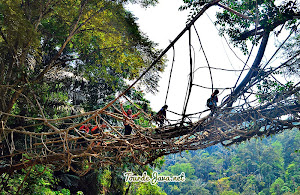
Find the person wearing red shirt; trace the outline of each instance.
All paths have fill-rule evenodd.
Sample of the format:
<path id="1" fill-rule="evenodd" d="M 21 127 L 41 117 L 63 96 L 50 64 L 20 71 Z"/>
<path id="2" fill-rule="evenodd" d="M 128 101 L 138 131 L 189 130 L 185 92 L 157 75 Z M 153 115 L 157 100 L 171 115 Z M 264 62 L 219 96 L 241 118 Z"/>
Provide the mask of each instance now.
<path id="1" fill-rule="evenodd" d="M 87 125 L 82 125 L 79 129 L 80 132 L 83 133 L 89 133 L 91 125 L 89 122 Z M 84 138 L 80 138 L 79 140 L 78 138 L 77 144 L 78 142 L 80 147 L 81 145 L 81 148 L 84 147 L 88 146 L 87 145 L 86 140 Z"/>
<path id="2" fill-rule="evenodd" d="M 99 133 L 99 127 L 100 126 L 101 129 L 104 128 L 108 127 L 107 126 L 104 122 L 103 124 L 103 120 L 100 121 L 101 125 L 98 126 L 98 125 L 97 125 L 91 129 L 91 133 L 94 134 Z"/>
<path id="3" fill-rule="evenodd" d="M 126 116 L 124 121 L 125 133 L 124 135 L 130 135 L 132 131 L 132 128 L 129 122 L 129 120 L 131 120 L 137 118 L 137 116 L 141 113 L 139 112 L 135 114 L 132 114 L 132 110 L 130 109 L 129 108 L 127 112 L 125 112 L 125 111 L 121 102 L 120 101 L 120 106 L 122 111 L 125 116 Z"/>
<path id="4" fill-rule="evenodd" d="M 83 125 L 78 129 L 81 130 L 82 132 L 89 133 L 91 125 L 91 123 L 86 124 L 88 125 Z"/>

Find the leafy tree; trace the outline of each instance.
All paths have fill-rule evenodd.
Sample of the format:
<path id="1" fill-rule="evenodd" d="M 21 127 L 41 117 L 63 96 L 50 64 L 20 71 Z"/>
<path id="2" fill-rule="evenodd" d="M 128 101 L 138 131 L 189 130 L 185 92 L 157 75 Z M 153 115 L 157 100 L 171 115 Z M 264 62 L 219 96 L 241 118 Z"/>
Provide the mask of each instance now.
<path id="1" fill-rule="evenodd" d="M 171 189 L 170 193 L 176 195 L 182 194 L 181 193 L 182 191 L 181 190 L 177 185 L 173 185 L 171 188 Z"/>
<path id="2" fill-rule="evenodd" d="M 3 190 L 2 188 L 0 194 L 24 194 L 28 195 L 35 194 L 53 194 L 68 195 L 70 194 L 70 190 L 64 188 L 56 189 L 58 190 L 53 190 L 53 186 L 57 185 L 58 179 L 54 176 L 53 172 L 50 167 L 40 165 L 36 165 L 32 167 L 31 167 L 26 170 L 23 170 L 14 174 L 7 182 L 8 182 L 6 186 L 5 185 Z M 1 176 L 1 179 L 5 178 L 7 175 L 5 174 Z M 76 193 L 80 193 L 80 191 L 76 191 Z"/>
<path id="3" fill-rule="evenodd" d="M 230 186 L 230 181 L 228 177 L 224 177 L 215 181 L 215 185 L 217 186 L 219 192 L 223 192 L 228 190 Z"/>
<path id="4" fill-rule="evenodd" d="M 220 33 L 222 34 L 226 33 L 231 39 L 235 46 L 239 46 L 245 53 L 247 50 L 245 39 L 254 40 L 253 36 L 258 36 L 268 31 L 272 31 L 278 26 L 286 25 L 286 28 L 293 28 L 296 22 L 296 18 L 299 14 L 299 10 L 297 6 L 297 1 L 284 1 L 279 4 L 275 4 L 275 0 L 267 1 L 250 1 L 224 0 L 217 4 L 218 6 L 222 7 L 224 11 L 216 13 L 217 19 L 216 23 L 220 28 Z M 191 16 L 196 14 L 207 2 L 199 1 L 188 0 L 184 1 L 185 5 L 181 7 L 181 10 L 191 8 Z"/>
<path id="5" fill-rule="evenodd" d="M 184 172 L 186 177 L 190 178 L 194 178 L 195 169 L 193 168 L 192 164 L 188 163 L 180 163 L 182 164 L 177 163 L 174 165 L 169 167 L 170 172 L 175 175 L 179 175 L 183 172 Z"/>
<path id="6" fill-rule="evenodd" d="M 200 155 L 199 154 L 199 158 L 198 155 L 196 155 L 194 156 L 191 162 L 192 163 L 194 168 L 195 168 L 195 175 L 199 178 L 203 178 L 203 180 L 207 182 L 210 178 L 209 172 L 210 173 L 215 171 L 214 169 L 215 159 L 207 153 L 204 153 Z"/>
<path id="7" fill-rule="evenodd" d="M 183 158 L 178 155 L 166 156 L 166 162 L 175 161 L 174 163 L 167 163 L 163 169 L 162 175 L 169 174 L 170 167 L 183 165 L 188 161 L 195 170 L 194 175 L 198 178 L 188 180 L 175 186 L 171 183 L 167 183 L 159 184 L 167 194 L 175 193 L 179 194 L 184 192 L 192 194 L 204 194 L 208 191 L 209 194 L 249 194 L 272 195 L 271 189 L 275 189 L 276 184 L 281 183 L 278 185 L 279 194 L 293 194 L 297 192 L 296 190 L 300 183 L 297 179 L 299 174 L 299 159 L 295 157 L 293 163 L 285 166 L 286 159 L 293 155 L 300 157 L 294 150 L 296 146 L 297 148 L 299 143 L 287 141 L 292 140 L 298 137 L 299 131 L 295 129 L 293 130 L 284 132 L 275 136 L 260 140 L 253 139 L 248 142 L 241 143 L 240 145 L 230 146 L 227 153 L 223 152 L 221 147 L 214 147 L 198 151 L 190 151 L 190 156 L 182 154 Z M 197 167 L 203 167 L 203 164 L 207 164 L 209 158 L 212 163 L 206 168 L 212 170 L 209 174 L 211 175 L 209 180 L 206 180 L 206 176 L 198 173 L 204 170 Z M 232 159 L 227 166 L 223 162 L 219 168 L 222 176 L 218 179 L 218 173 L 214 163 L 226 158 Z M 284 151 L 285 143 L 289 143 L 290 150 Z M 278 179 L 283 177 L 285 182 L 282 183 L 283 179 Z M 285 154 L 286 151 L 290 154 Z M 254 166 L 253 169 L 249 167 Z"/>
<path id="8" fill-rule="evenodd" d="M 154 48 L 156 44 L 149 40 L 147 36 L 140 31 L 133 15 L 124 9 L 124 3 L 139 3 L 145 7 L 157 4 L 156 0 L 89 1 L 81 0 L 70 0 L 64 1 L 44 0 L 32 1 L 8 0 L 0 3 L 0 112 L 26 116 L 41 117 L 41 112 L 36 104 L 39 102 L 46 118 L 56 118 L 78 113 L 87 110 L 96 109 L 104 105 L 107 100 L 113 99 L 116 92 L 124 90 L 127 86 L 125 80 L 131 80 L 137 78 L 142 71 L 158 56 L 159 51 Z M 60 184 L 67 188 L 82 189 L 85 193 L 89 190 L 95 192 L 99 191 L 98 174 L 93 172 L 83 177 L 79 177 L 71 172 L 66 173 L 56 172 L 56 177 L 60 179 Z M 162 71 L 164 67 L 163 58 L 157 65 L 141 82 L 150 91 L 155 92 L 159 76 L 158 72 Z M 16 120 L 5 115 L 0 115 L 1 120 L 10 128 L 14 128 L 20 125 L 32 125 L 32 122 L 20 118 Z M 122 179 L 115 176 L 118 172 L 110 169 L 112 177 L 108 186 L 110 191 L 122 189 Z M 142 94 L 136 90 L 132 90 L 127 95 L 138 101 L 148 110 L 148 101 L 144 99 Z M 24 137 L 14 136 L 16 148 L 24 148 Z M 36 132 L 49 131 L 41 126 L 29 129 Z M 38 179 L 28 183 L 28 189 L 37 190 L 32 187 Z M 5 159 L 1 160 L 1 166 L 6 164 Z M 49 189 L 45 188 L 41 193 Z M 6 153 L 7 148 L 3 147 Z M 95 181 L 93 184 L 88 181 Z M 26 188 L 27 183 L 23 182 Z M 10 176 L 9 181 L 13 181 Z"/>
<path id="9" fill-rule="evenodd" d="M 257 190 L 256 188 L 257 184 L 254 176 L 253 175 L 249 175 L 247 178 L 247 180 L 244 186 L 243 193 L 241 194 L 255 194 Z"/>
<path id="10" fill-rule="evenodd" d="M 273 182 L 270 188 L 270 192 L 275 195 L 278 195 L 282 193 L 280 192 L 282 187 L 284 186 L 284 181 L 280 178 L 279 178 L 275 180 L 274 183 Z"/>
<path id="11" fill-rule="evenodd" d="M 300 193 L 300 188 L 299 186 L 296 190 L 295 195 L 299 195 Z"/>
<path id="12" fill-rule="evenodd" d="M 151 194 L 156 195 L 167 195 L 166 193 L 162 191 L 162 190 L 159 186 L 155 185 L 151 185 L 150 183 L 143 183 L 138 189 L 136 193 L 136 195 L 153 195 Z"/>
<path id="13" fill-rule="evenodd" d="M 102 84 L 110 90 L 104 94 L 112 93 L 120 83 L 124 86 L 122 79 L 135 79 L 141 70 L 159 53 L 154 48 L 155 44 L 151 42 L 148 38 L 140 33 L 132 15 L 124 10 L 123 6 L 120 2 L 102 1 L 51 1 L 39 1 L 27 3 L 14 0 L 1 2 L 1 10 L 2 16 L 1 21 L 1 65 L 2 69 L 1 74 L 1 111 L 9 113 L 18 106 L 18 101 L 29 105 L 32 94 L 36 94 L 40 101 L 46 91 L 69 90 L 71 95 L 78 93 L 78 86 L 86 81 L 94 83 L 95 87 Z M 86 99 L 97 99 L 101 91 L 82 91 Z M 152 71 L 152 76 L 155 77 L 156 72 L 163 69 L 162 62 Z M 23 111 L 28 114 L 29 110 L 21 106 L 19 112 Z M 150 85 L 149 89 L 154 90 L 153 83 L 144 81 Z M 55 100 L 66 106 L 66 98 L 62 101 Z M 5 122 L 8 118 L 6 115 L 2 117 Z M 52 105 L 42 104 L 47 107 Z M 62 82 L 63 86 L 58 87 Z M 154 1 L 146 1 L 149 3 Z"/>
<path id="14" fill-rule="evenodd" d="M 209 195 L 210 194 L 209 190 L 206 189 L 202 187 L 197 187 L 193 189 L 188 191 L 186 194 L 187 195 L 199 195 L 197 194 L 205 195 Z"/>
<path id="15" fill-rule="evenodd" d="M 224 191 L 220 194 L 223 195 L 237 195 L 239 194 L 233 191 Z"/>

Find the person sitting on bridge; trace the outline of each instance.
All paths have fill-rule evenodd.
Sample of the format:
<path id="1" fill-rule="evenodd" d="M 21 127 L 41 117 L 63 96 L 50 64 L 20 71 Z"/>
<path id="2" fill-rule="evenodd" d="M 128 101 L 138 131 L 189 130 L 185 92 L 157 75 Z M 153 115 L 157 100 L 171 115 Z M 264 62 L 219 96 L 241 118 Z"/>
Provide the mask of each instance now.
<path id="1" fill-rule="evenodd" d="M 211 110 L 213 113 L 217 107 L 218 98 L 217 95 L 219 92 L 219 91 L 217 88 L 212 94 L 210 98 L 208 99 L 207 100 L 207 105 Z"/>
<path id="2" fill-rule="evenodd" d="M 124 123 L 125 130 L 125 134 L 123 135 L 130 135 L 132 131 L 132 128 L 129 122 L 129 120 L 131 120 L 137 118 L 137 116 L 141 113 L 139 112 L 135 114 L 132 114 L 132 110 L 130 109 L 126 110 L 128 111 L 126 113 L 125 111 L 121 102 L 120 101 L 120 106 L 122 111 L 125 116 L 125 119 L 123 123 Z"/>
<path id="3" fill-rule="evenodd" d="M 100 130 L 101 129 L 108 127 L 107 126 L 103 121 L 101 118 L 99 126 L 97 125 L 91 129 L 91 133 L 93 134 L 100 133 Z M 100 127 L 100 129 L 98 128 Z"/>
<path id="4" fill-rule="evenodd" d="M 156 115 L 156 119 L 159 123 L 159 127 L 162 127 L 163 126 L 165 121 L 166 121 L 166 111 L 168 107 L 168 105 L 164 105 L 159 111 Z"/>
<path id="5" fill-rule="evenodd" d="M 89 123 L 85 125 L 82 125 L 79 129 L 80 132 L 83 133 L 87 133 L 85 134 L 89 133 L 91 125 L 91 123 Z M 82 148 L 87 146 L 86 140 L 83 138 L 81 138 L 77 140 L 77 144 L 78 143 L 80 144 L 77 146 L 81 146 L 81 149 L 84 149 Z"/>
<path id="6" fill-rule="evenodd" d="M 86 124 L 88 125 L 83 125 L 78 129 L 82 132 L 85 133 L 89 133 L 91 125 L 91 123 Z"/>

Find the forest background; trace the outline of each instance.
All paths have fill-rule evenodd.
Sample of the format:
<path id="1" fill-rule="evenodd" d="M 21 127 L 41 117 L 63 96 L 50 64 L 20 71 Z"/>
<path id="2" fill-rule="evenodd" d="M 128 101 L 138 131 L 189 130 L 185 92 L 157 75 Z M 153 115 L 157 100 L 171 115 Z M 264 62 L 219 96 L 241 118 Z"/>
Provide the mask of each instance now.
<path id="1" fill-rule="evenodd" d="M 133 15 L 123 7 L 128 3 L 137 3 L 145 7 L 154 5 L 158 2 L 154 0 L 110 1 L 78 1 L 74 0 L 60 1 L 31 1 L 9 0 L 0 3 L 0 43 L 1 50 L 0 91 L 1 97 L 0 106 L 1 112 L 34 117 L 39 116 L 39 109 L 33 101 L 40 102 L 48 118 L 56 118 L 101 108 L 118 93 L 126 89 L 128 80 L 135 80 L 160 53 L 155 44 L 140 30 Z M 153 164 L 143 167 L 127 162 L 117 165 L 104 166 L 83 176 L 79 176 L 72 172 L 56 171 L 49 166 L 37 165 L 28 169 L 1 174 L 1 194 L 166 194 L 299 194 L 300 174 L 299 155 L 298 151 L 300 140 L 299 130 L 294 129 L 264 140 L 255 140 L 228 148 L 218 145 L 199 151 L 188 151 L 158 159 Z M 125 183 L 123 173 L 130 170 L 139 175 L 146 170 L 149 174 L 156 169 L 163 175 L 178 175 L 182 172 L 186 172 L 187 180 L 182 183 L 160 183 L 154 186 L 147 183 Z M 232 37 L 237 37 L 242 34 L 240 30 L 250 28 L 251 24 L 243 23 L 237 18 L 231 21 L 226 11 L 218 16 L 219 24 L 224 27 L 223 32 Z M 297 15 L 297 1 L 285 1 L 281 6 L 275 6 L 272 1 L 257 1 L 263 8 L 262 14 L 278 14 L 279 11 Z M 149 92 L 156 92 L 160 75 L 158 74 L 164 70 L 166 59 L 162 59 L 152 71 L 146 75 L 140 83 Z M 148 101 L 144 97 L 144 93 L 137 87 L 126 94 L 147 112 L 152 112 Z M 278 87 L 272 82 L 265 82 L 259 98 L 263 101 L 269 101 L 265 95 L 280 91 L 284 92 L 291 84 Z M 292 40 L 285 48 L 285 57 L 299 52 L 299 35 L 295 33 Z M 287 70 L 283 69 L 279 74 L 298 76 L 299 64 L 296 57 Z M 0 119 L 12 128 L 28 122 L 21 118 L 16 120 L 2 114 Z M 204 5 L 200 2 L 184 1 L 185 5 L 182 9 L 192 8 L 192 13 L 197 11 Z M 287 18 L 285 29 L 293 31 L 298 20 Z M 247 55 L 247 47 L 244 40 L 231 40 Z M 270 15 L 264 22 L 268 24 L 276 23 L 277 18 Z M 253 8 L 254 5 L 239 6 L 240 11 Z M 229 1 L 229 6 L 236 7 L 239 1 Z M 5 146 L 1 145 L 2 155 L 5 156 Z M 16 144 L 22 147 L 22 141 L 20 137 Z M 1 159 L 1 167 L 7 162 Z M 228 25 L 235 22 L 239 27 Z M 35 132 L 40 132 L 44 129 L 34 129 Z M 142 118 L 138 123 L 143 123 Z"/>

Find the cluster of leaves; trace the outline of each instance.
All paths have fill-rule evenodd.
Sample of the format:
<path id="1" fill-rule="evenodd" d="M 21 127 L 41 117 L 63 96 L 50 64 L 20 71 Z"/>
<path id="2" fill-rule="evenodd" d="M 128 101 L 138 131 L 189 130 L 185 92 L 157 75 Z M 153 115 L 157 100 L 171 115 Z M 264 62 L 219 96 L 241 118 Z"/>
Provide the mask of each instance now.
<path id="1" fill-rule="evenodd" d="M 220 34 L 224 35 L 225 32 L 231 39 L 234 45 L 239 47 L 245 54 L 249 51 L 246 45 L 246 40 L 250 40 L 255 45 L 259 39 L 264 32 L 269 32 L 273 31 L 276 27 L 283 24 L 287 22 L 286 28 L 292 28 L 296 22 L 296 21 L 293 17 L 296 12 L 299 11 L 293 3 L 291 6 L 291 1 L 285 2 L 278 6 L 274 5 L 274 1 L 240 1 L 232 1 L 230 0 L 225 2 L 224 4 L 240 13 L 249 18 L 248 20 L 244 19 L 229 11 L 225 10 L 221 13 L 217 13 L 217 21 L 214 23 L 220 26 Z"/>
<path id="2" fill-rule="evenodd" d="M 53 190 L 53 186 L 57 186 L 58 180 L 54 177 L 53 172 L 50 167 L 39 165 L 34 166 L 16 173 L 11 176 L 7 174 L 2 174 L 1 178 L 4 182 L 6 177 L 10 177 L 9 178 L 6 185 L 0 186 L 1 190 L 0 194 L 4 195 L 9 194 L 33 194 L 38 194 L 61 195 L 70 195 L 70 190 L 63 188 L 57 190 Z M 80 195 L 83 192 L 77 191 L 76 194 Z"/>
<path id="3" fill-rule="evenodd" d="M 180 6 L 179 9 L 181 11 L 185 10 L 190 9 L 190 11 L 188 15 L 188 18 L 189 20 L 197 14 L 202 8 L 206 3 L 211 2 L 207 0 L 183 0 L 184 4 L 185 5 Z"/>
<path id="4" fill-rule="evenodd" d="M 1 70 L 0 89 L 1 93 L 0 110 L 9 113 L 28 115 L 38 115 L 39 111 L 36 106 L 34 94 L 46 111 L 49 117 L 69 112 L 71 106 L 83 104 L 90 105 L 97 105 L 105 102 L 107 97 L 123 89 L 126 79 L 131 80 L 137 78 L 142 71 L 158 56 L 159 51 L 154 48 L 156 45 L 140 32 L 133 15 L 124 9 L 123 4 L 129 1 L 80 1 L 76 0 L 62 1 L 44 1 L 29 2 L 11 0 L 0 3 L 1 14 L 0 27 L 1 32 L 0 41 L 0 62 Z M 159 76 L 158 72 L 164 70 L 164 60 L 162 59 L 152 71 L 149 76 L 144 79 L 142 83 L 146 85 L 150 91 L 155 91 Z M 132 1 L 145 6 L 157 3 L 156 1 Z M 85 108 L 92 109 L 89 105 Z"/>
<path id="5" fill-rule="evenodd" d="M 290 90 L 293 86 L 293 82 L 291 81 L 287 82 L 286 84 L 282 84 L 277 81 L 275 81 L 271 79 L 265 78 L 261 83 L 257 84 L 258 92 L 258 93 L 257 97 L 260 103 L 263 103 L 268 102 L 274 99 L 274 97 L 276 98 L 283 95 L 284 94 Z"/>
<path id="6" fill-rule="evenodd" d="M 299 6 L 297 1 L 282 1 L 279 5 L 275 5 L 275 0 L 259 0 L 255 1 L 247 0 L 243 1 L 235 0 L 224 0 L 219 2 L 224 6 L 228 8 L 216 14 L 217 19 L 215 23 L 219 28 L 219 32 L 222 36 L 226 34 L 230 37 L 231 41 L 234 45 L 234 46 L 238 47 L 246 54 L 248 53 L 248 49 L 246 43 L 247 40 L 251 40 L 253 44 L 257 44 L 257 42 L 261 37 L 264 32 L 270 32 L 274 30 L 277 26 L 284 25 L 286 29 L 293 29 L 297 20 L 296 18 L 299 16 Z M 202 0 L 184 0 L 184 5 L 180 9 L 182 10 L 187 9 L 191 9 L 190 17 L 194 16 L 207 2 Z M 236 14 L 228 10 L 230 9 L 236 11 Z"/>
<path id="7" fill-rule="evenodd" d="M 274 195 L 286 195 L 299 194 L 300 190 L 300 154 L 294 151 L 300 147 L 300 135 L 299 130 L 295 129 L 261 140 L 250 140 L 250 142 L 240 144 L 239 146 L 232 146 L 227 149 L 218 145 L 199 151 L 191 151 L 177 155 L 170 155 L 164 158 L 166 164 L 161 170 L 161 175 L 177 175 L 181 172 L 186 172 L 186 181 L 182 183 L 160 183 L 159 186 L 168 194 L 216 194 L 229 195 L 245 194 Z"/>

